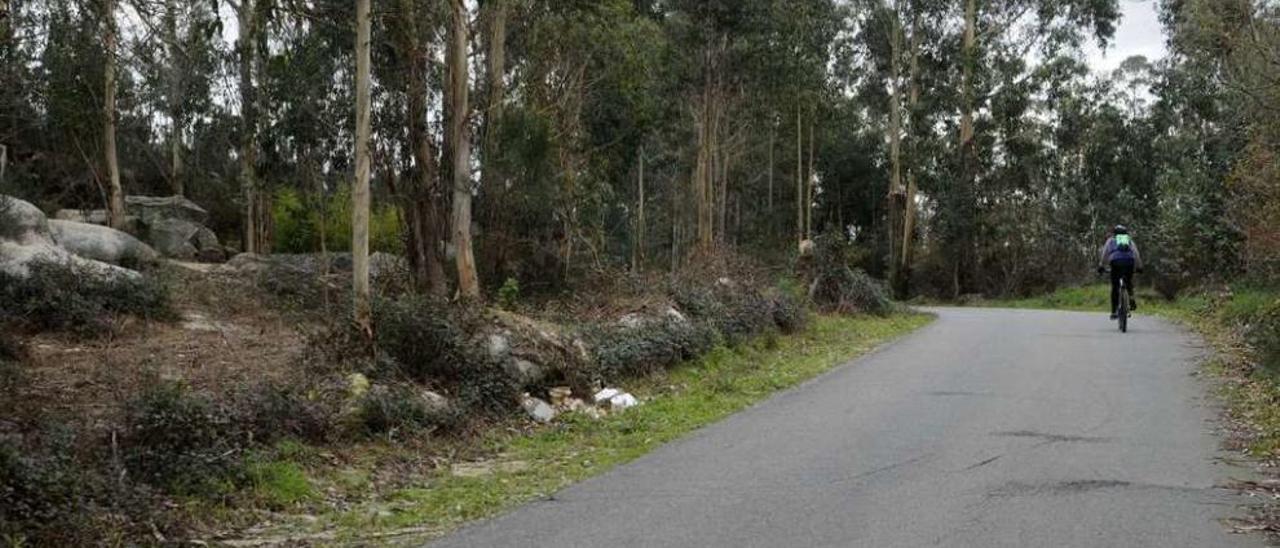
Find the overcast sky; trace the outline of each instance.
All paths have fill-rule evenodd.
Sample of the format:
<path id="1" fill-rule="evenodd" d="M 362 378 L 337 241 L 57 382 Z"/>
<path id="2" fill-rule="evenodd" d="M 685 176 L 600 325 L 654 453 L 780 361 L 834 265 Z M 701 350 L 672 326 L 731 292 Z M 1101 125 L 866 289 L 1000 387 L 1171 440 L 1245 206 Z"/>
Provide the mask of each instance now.
<path id="1" fill-rule="evenodd" d="M 1123 17 L 1118 26 L 1115 38 L 1108 45 L 1106 50 L 1100 50 L 1095 43 L 1085 48 L 1090 64 L 1096 71 L 1109 71 L 1116 68 L 1125 59 L 1134 55 L 1143 55 L 1152 61 L 1164 57 L 1166 52 L 1165 41 L 1157 14 L 1155 0 L 1120 0 Z"/>

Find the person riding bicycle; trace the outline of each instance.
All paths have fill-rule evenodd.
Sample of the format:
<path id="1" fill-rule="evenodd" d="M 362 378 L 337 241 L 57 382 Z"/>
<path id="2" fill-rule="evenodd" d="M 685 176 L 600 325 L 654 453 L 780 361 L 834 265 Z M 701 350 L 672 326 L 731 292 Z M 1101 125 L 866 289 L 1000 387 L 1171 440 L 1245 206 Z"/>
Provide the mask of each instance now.
<path id="1" fill-rule="evenodd" d="M 1117 319 L 1120 296 L 1119 289 L 1122 278 L 1129 297 L 1131 310 L 1137 310 L 1137 303 L 1133 296 L 1134 292 L 1133 277 L 1135 270 L 1140 273 L 1144 270 L 1139 250 L 1127 227 L 1118 224 L 1112 231 L 1102 249 L 1098 271 L 1101 274 L 1105 273 L 1109 266 L 1111 275 L 1111 319 Z"/>

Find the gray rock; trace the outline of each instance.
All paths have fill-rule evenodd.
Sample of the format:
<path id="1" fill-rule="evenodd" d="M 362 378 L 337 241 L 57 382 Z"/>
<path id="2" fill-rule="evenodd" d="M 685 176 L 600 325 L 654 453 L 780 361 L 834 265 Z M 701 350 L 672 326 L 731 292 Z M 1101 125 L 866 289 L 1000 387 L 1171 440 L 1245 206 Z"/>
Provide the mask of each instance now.
<path id="1" fill-rule="evenodd" d="M 53 243 L 46 215 L 38 208 L 29 202 L 6 196 L 0 195 L 0 239 L 7 240 L 20 244 L 26 245 L 38 243 Z"/>
<path id="2" fill-rule="evenodd" d="M 665 313 L 666 317 L 670 320 L 678 324 L 687 324 L 688 321 L 687 317 L 674 307 L 669 307 Z"/>
<path id="3" fill-rule="evenodd" d="M 53 240 L 59 245 L 78 256 L 114 264 L 135 264 L 150 263 L 158 260 L 159 254 L 149 246 L 131 235 L 105 226 L 62 220 L 50 220 L 49 226 Z"/>
<path id="4" fill-rule="evenodd" d="M 448 398 L 436 392 L 425 390 L 420 393 L 420 397 L 427 412 L 434 416 L 440 416 L 449 413 L 451 409 L 451 403 Z"/>
<path id="5" fill-rule="evenodd" d="M 101 209 L 84 210 L 80 209 L 63 209 L 56 212 L 52 220 L 61 220 L 92 224 L 105 226 L 109 226 L 109 215 L 107 210 Z M 124 231 L 133 234 L 139 234 L 140 220 L 137 216 L 126 214 L 124 225 Z"/>
<path id="6" fill-rule="evenodd" d="M 48 219 L 41 210 L 28 202 L 0 195 L 0 271 L 10 275 L 25 278 L 31 275 L 31 266 L 36 263 L 49 262 L 67 265 L 86 275 L 101 276 L 114 280 L 136 279 L 141 276 L 137 272 L 101 262 L 77 256 L 56 244 L 53 238 Z"/>
<path id="7" fill-rule="evenodd" d="M 158 197 L 140 196 L 125 196 L 126 213 L 140 218 L 141 222 L 149 227 L 162 220 L 181 220 L 201 225 L 207 222 L 209 216 L 208 212 L 193 202 L 181 196 Z"/>
<path id="8" fill-rule="evenodd" d="M 148 224 L 149 240 L 156 251 L 167 257 L 187 260 L 196 259 L 200 249 L 195 245 L 196 236 L 205 227 L 196 223 L 180 219 L 156 219 Z"/>
<path id="9" fill-rule="evenodd" d="M 629 313 L 619 318 L 618 323 L 619 325 L 627 329 L 637 329 L 643 327 L 648 321 L 646 317 L 639 313 Z"/>
<path id="10" fill-rule="evenodd" d="M 527 415 L 534 420 L 541 423 L 546 423 L 554 420 L 557 414 L 556 410 L 547 402 L 538 398 L 526 395 L 522 400 L 521 404 Z"/>
<path id="11" fill-rule="evenodd" d="M 504 362 L 503 367 L 508 376 L 514 380 L 522 386 L 531 386 L 535 385 L 545 377 L 545 373 L 540 366 L 528 360 L 521 358 L 514 358 Z"/>
<path id="12" fill-rule="evenodd" d="M 486 350 L 490 357 L 499 360 L 504 359 L 510 354 L 510 341 L 508 335 L 500 333 L 490 333 L 485 340 Z"/>

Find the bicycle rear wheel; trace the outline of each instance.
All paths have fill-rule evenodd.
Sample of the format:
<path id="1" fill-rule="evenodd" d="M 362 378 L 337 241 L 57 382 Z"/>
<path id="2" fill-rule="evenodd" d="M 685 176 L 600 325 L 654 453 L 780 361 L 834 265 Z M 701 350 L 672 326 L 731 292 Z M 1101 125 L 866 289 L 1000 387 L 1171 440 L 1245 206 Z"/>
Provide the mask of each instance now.
<path id="1" fill-rule="evenodd" d="M 1118 314 L 1118 320 L 1119 328 L 1122 333 L 1127 333 L 1127 322 L 1130 311 L 1130 300 L 1127 291 L 1127 289 L 1122 282 L 1120 289 L 1120 300 Z"/>

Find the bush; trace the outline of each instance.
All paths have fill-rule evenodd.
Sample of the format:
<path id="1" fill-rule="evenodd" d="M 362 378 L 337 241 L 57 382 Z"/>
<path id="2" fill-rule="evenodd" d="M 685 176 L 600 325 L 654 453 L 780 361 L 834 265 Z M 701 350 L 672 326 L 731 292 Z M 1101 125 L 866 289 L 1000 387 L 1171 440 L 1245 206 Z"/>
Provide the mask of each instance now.
<path id="1" fill-rule="evenodd" d="M 399 433 L 411 433 L 449 424 L 451 417 L 445 416 L 430 408 L 413 388 L 402 385 L 391 386 L 375 386 L 361 399 L 357 415 L 361 426 L 366 434 L 394 436 Z"/>
<path id="2" fill-rule="evenodd" d="M 74 513 L 76 509 L 84 505 L 84 500 L 77 488 L 80 483 L 75 477 L 66 454 L 40 459 L 21 450 L 15 440 L 0 438 L 0 535 L 11 536 L 30 534 L 32 529 L 57 522 Z"/>
<path id="3" fill-rule="evenodd" d="M 319 251 L 322 230 L 328 252 L 351 251 L 352 220 L 350 187 L 344 185 L 338 192 L 320 199 L 310 196 L 305 196 L 296 190 L 287 188 L 278 191 L 274 197 L 272 211 L 274 249 L 281 253 L 310 253 Z M 401 216 L 399 208 L 392 205 L 380 205 L 371 210 L 369 231 L 371 252 L 403 253 Z"/>
<path id="4" fill-rule="evenodd" d="M 808 324 L 809 316 L 809 311 L 804 302 L 785 292 L 772 296 L 769 300 L 769 309 L 774 325 L 784 333 L 794 333 L 803 329 Z"/>
<path id="5" fill-rule="evenodd" d="M 797 273 L 809 281 L 808 298 L 823 311 L 841 313 L 861 313 L 883 315 L 892 312 L 893 304 L 889 290 L 884 283 L 873 278 L 860 268 L 855 266 L 865 259 L 865 253 L 839 234 L 827 234 L 817 238 L 813 254 L 797 263 Z"/>
<path id="6" fill-rule="evenodd" d="M 294 438 L 315 442 L 323 442 L 329 439 L 336 414 L 334 409 L 318 398 L 308 398 L 300 387 L 271 384 L 262 384 L 243 395 L 237 414 L 239 423 L 252 434 L 254 443 L 269 444 L 282 439 Z"/>
<path id="7" fill-rule="evenodd" d="M 593 349 L 601 376 L 607 380 L 638 376 L 673 366 L 706 353 L 716 346 L 719 340 L 716 330 L 711 324 L 703 322 L 681 322 L 668 319 L 631 328 L 618 326 L 592 328 L 585 330 L 584 337 Z"/>
<path id="8" fill-rule="evenodd" d="M 1276 300 L 1259 313 L 1251 322 L 1247 330 L 1248 339 L 1258 353 L 1260 362 L 1266 370 L 1276 374 L 1280 374 L 1280 300 Z"/>
<path id="9" fill-rule="evenodd" d="M 498 305 L 505 310 L 513 310 L 518 301 L 520 296 L 520 287 L 518 281 L 514 278 L 507 278 L 503 285 L 498 289 Z"/>
<path id="10" fill-rule="evenodd" d="M 810 294 L 812 300 L 823 310 L 842 314 L 857 313 L 884 315 L 891 313 L 895 308 L 888 290 L 882 282 L 873 278 L 861 269 L 853 269 L 845 267 L 831 269 L 820 273 L 811 285 Z"/>
<path id="11" fill-rule="evenodd" d="M 92 271 L 68 263 L 50 262 L 37 262 L 30 266 L 30 276 L 23 278 L 0 272 L 0 322 L 47 330 L 68 330 L 87 335 L 102 333 L 110 329 L 112 314 L 128 314 L 147 319 L 168 319 L 173 316 L 166 284 L 156 275 L 147 275 L 135 280 L 114 280 Z"/>
<path id="12" fill-rule="evenodd" d="M 374 372 L 395 377 L 406 377 L 420 381 L 457 379 L 473 365 L 474 356 L 467 342 L 468 333 L 475 332 L 478 320 L 474 313 L 419 296 L 407 296 L 399 299 L 375 299 L 373 306 L 373 321 L 377 327 L 375 335 L 377 350 L 386 356 L 378 361 L 380 371 Z"/>
<path id="13" fill-rule="evenodd" d="M 129 406 L 124 443 L 126 468 L 134 478 L 150 485 L 161 487 L 177 494 L 204 494 L 223 490 L 236 470 L 243 445 L 243 436 L 238 432 L 230 413 L 204 398 L 190 393 L 183 386 L 173 383 L 160 383 L 145 392 Z"/>

